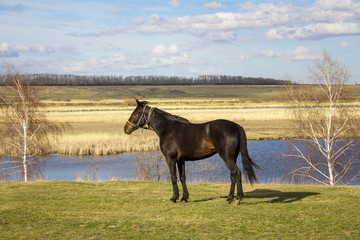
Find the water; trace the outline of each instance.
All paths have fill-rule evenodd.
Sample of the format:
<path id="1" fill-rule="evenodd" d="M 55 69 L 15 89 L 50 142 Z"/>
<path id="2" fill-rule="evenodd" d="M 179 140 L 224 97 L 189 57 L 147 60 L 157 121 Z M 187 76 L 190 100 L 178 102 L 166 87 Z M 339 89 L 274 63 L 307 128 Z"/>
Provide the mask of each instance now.
<path id="1" fill-rule="evenodd" d="M 43 166 L 43 177 L 48 180 L 63 180 L 67 181 L 82 180 L 100 180 L 104 181 L 113 180 L 136 180 L 136 168 L 133 158 L 149 158 L 150 153 L 131 153 L 126 154 L 107 156 L 82 156 L 54 155 L 43 157 L 41 161 Z M 286 151 L 286 145 L 284 141 L 280 140 L 267 140 L 265 141 L 248 141 L 248 150 L 252 158 L 261 168 L 261 170 L 256 170 L 257 177 L 262 182 L 267 182 L 283 178 L 284 172 L 287 172 L 287 165 L 282 163 L 281 156 L 281 152 Z M 226 182 L 230 182 L 230 174 L 225 164 L 218 154 L 206 160 L 191 162 L 186 162 L 187 182 L 197 181 Z M 200 171 L 202 163 L 206 165 L 205 167 L 216 167 L 215 171 Z M 239 156 L 238 161 L 238 167 L 242 170 L 241 158 Z M 166 178 L 161 179 L 166 181 Z M 152 154 L 156 157 L 158 155 Z M 14 176 L 13 178 L 9 180 L 14 180 Z"/>
<path id="2" fill-rule="evenodd" d="M 53 155 L 42 158 L 43 168 L 43 177 L 48 180 L 63 180 L 67 181 L 82 180 L 100 181 L 119 180 L 137 180 L 134 158 L 140 159 L 145 158 L 150 159 L 155 158 L 159 155 L 152 153 L 130 153 L 126 154 L 107 156 L 84 156 L 86 157 L 75 156 Z M 255 169 L 259 182 L 267 183 L 280 182 L 289 182 L 289 177 L 288 173 L 290 168 L 289 163 L 283 156 L 287 149 L 287 140 L 267 140 L 265 141 L 248 141 L 248 150 L 251 157 L 262 169 Z M 187 182 L 203 181 L 218 182 L 230 182 L 230 172 L 218 154 L 205 161 L 186 162 Z M 197 171 L 201 169 L 201 163 L 206 165 L 206 167 L 214 167 L 215 165 L 216 170 L 210 171 Z M 241 159 L 239 155 L 237 166 L 242 170 Z M 167 180 L 165 176 L 160 180 Z M 360 182 L 356 182 L 355 185 L 360 184 Z M 166 164 L 163 162 L 165 170 Z"/>

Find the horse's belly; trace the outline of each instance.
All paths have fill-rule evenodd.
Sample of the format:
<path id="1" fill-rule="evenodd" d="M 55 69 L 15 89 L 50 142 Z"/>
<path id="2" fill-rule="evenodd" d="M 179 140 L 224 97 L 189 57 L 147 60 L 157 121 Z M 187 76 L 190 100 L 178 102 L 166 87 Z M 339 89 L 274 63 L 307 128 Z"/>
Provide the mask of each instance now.
<path id="1" fill-rule="evenodd" d="M 186 126 L 189 127 L 179 132 L 177 144 L 178 154 L 178 159 L 187 161 L 188 160 L 198 160 L 206 158 L 216 154 L 216 150 L 210 136 L 209 124 L 194 124 Z"/>
<path id="2" fill-rule="evenodd" d="M 193 149 L 190 151 L 180 151 L 179 154 L 179 160 L 191 161 L 192 160 L 198 160 L 210 157 L 216 154 L 216 151 L 214 147 L 212 146 L 208 146 L 210 147 L 201 148 L 197 148 Z"/>

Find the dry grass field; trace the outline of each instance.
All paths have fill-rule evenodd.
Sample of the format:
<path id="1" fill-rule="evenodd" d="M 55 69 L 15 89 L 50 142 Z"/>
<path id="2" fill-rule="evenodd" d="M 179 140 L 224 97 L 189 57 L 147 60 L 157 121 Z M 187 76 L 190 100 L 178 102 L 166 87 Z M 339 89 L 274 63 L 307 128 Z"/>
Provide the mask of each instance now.
<path id="1" fill-rule="evenodd" d="M 61 154 L 67 154 L 86 155 L 93 154 L 100 155 L 115 154 L 123 152 L 136 151 L 151 151 L 158 150 L 158 138 L 154 132 L 147 130 L 138 130 L 130 135 L 124 134 L 123 129 L 124 125 L 131 114 L 132 110 L 104 110 L 100 111 L 82 111 L 60 112 L 49 112 L 48 117 L 51 121 L 59 123 L 67 123 L 73 128 L 69 131 L 65 132 L 58 143 L 53 147 L 55 152 Z M 249 139 L 275 139 L 291 137 L 290 120 L 286 109 L 213 109 L 177 110 L 164 108 L 170 113 L 184 117 L 195 123 L 204 122 L 220 118 L 225 118 L 237 122 L 245 128 Z"/>
<path id="2" fill-rule="evenodd" d="M 153 151 L 158 149 L 158 138 L 154 132 L 147 130 L 138 130 L 129 136 L 124 134 L 123 127 L 135 107 L 134 97 L 151 102 L 150 106 L 155 107 L 186 118 L 195 123 L 199 123 L 221 118 L 233 121 L 244 127 L 249 140 L 269 139 L 280 139 L 297 137 L 292 130 L 292 121 L 290 112 L 285 108 L 290 105 L 286 99 L 286 91 L 284 86 L 152 86 L 124 86 L 122 87 L 39 87 L 39 97 L 45 107 L 41 111 L 45 111 L 50 121 L 67 124 L 72 127 L 60 137 L 58 142 L 53 142 L 53 153 L 83 155 L 105 155 L 133 151 Z M 360 95 L 360 86 L 349 86 L 344 90 L 349 98 Z M 0 94 L 7 94 L 4 88 L 0 86 Z M 353 104 L 351 101 L 345 104 Z M 354 113 L 359 116 L 359 112 Z"/>

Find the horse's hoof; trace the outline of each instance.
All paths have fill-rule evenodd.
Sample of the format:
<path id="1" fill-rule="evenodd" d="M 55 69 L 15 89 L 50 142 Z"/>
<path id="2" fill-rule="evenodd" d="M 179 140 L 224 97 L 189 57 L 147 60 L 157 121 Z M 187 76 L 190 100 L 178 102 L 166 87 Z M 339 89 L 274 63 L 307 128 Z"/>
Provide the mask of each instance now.
<path id="1" fill-rule="evenodd" d="M 235 205 L 240 205 L 240 200 L 238 198 L 235 202 Z"/>
<path id="2" fill-rule="evenodd" d="M 228 196 L 226 201 L 227 201 L 228 204 L 232 204 L 231 203 L 234 199 L 234 197 L 232 196 Z"/>
<path id="3" fill-rule="evenodd" d="M 173 202 L 176 203 L 177 199 L 178 198 L 172 198 L 169 200 Z"/>
<path id="4" fill-rule="evenodd" d="M 181 200 L 181 202 L 188 202 L 188 199 L 187 199 L 183 197 Z"/>

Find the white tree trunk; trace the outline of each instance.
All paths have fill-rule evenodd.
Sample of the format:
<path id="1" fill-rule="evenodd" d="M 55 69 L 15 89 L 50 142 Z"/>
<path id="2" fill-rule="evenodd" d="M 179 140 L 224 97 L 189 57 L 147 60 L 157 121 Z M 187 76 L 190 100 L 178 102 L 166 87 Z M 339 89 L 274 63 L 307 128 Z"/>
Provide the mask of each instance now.
<path id="1" fill-rule="evenodd" d="M 333 186 L 335 181 L 334 180 L 333 172 L 332 163 L 331 165 L 330 161 L 328 161 L 328 165 L 329 177 L 329 185 L 332 186 Z"/>
<path id="2" fill-rule="evenodd" d="M 27 134 L 27 127 L 25 124 L 23 127 L 23 142 L 24 140 L 23 145 L 23 174 L 24 182 L 27 182 L 28 180 L 27 171 L 28 173 L 27 168 L 27 136 L 26 138 Z"/>

